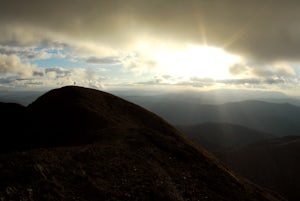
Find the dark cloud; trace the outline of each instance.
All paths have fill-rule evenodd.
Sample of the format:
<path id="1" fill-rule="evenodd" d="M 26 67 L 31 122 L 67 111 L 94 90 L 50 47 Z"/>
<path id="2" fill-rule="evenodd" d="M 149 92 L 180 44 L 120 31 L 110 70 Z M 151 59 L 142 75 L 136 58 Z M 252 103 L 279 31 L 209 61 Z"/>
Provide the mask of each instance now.
<path id="1" fill-rule="evenodd" d="M 106 44 L 123 45 L 132 42 L 139 35 L 186 42 L 202 43 L 206 41 L 211 45 L 225 48 L 229 51 L 244 55 L 250 58 L 263 61 L 288 60 L 299 60 L 298 52 L 300 51 L 299 25 L 298 20 L 300 16 L 299 10 L 300 2 L 295 0 L 285 1 L 255 0 L 251 1 L 229 0 L 219 0 L 213 1 L 201 0 L 197 1 L 191 0 L 182 1 L 166 0 L 129 0 L 125 2 L 117 0 L 89 0 L 43 1 L 29 0 L 25 2 L 14 0 L 2 0 L 0 11 L 0 25 L 2 34 L 0 40 L 2 44 L 19 40 L 24 43 L 33 41 L 41 43 L 48 40 L 56 41 L 50 37 L 60 36 L 65 39 L 69 37 L 101 42 Z"/>
<path id="2" fill-rule="evenodd" d="M 54 78 L 61 78 L 69 76 L 71 74 L 71 70 L 67 70 L 63 68 L 58 67 L 55 67 L 51 68 L 46 68 L 45 70 L 45 74 L 49 76 L 47 77 Z"/>
<path id="3" fill-rule="evenodd" d="M 4 78 L 0 78 L 0 84 L 9 84 L 13 82 L 18 78 L 16 77 L 2 77 Z"/>
<path id="4" fill-rule="evenodd" d="M 0 87 L 5 86 L 13 86 L 13 87 L 22 85 L 23 86 L 29 86 L 33 85 L 37 86 L 38 85 L 42 85 L 43 83 L 44 82 L 34 80 L 33 78 L 22 78 L 18 76 L 10 76 L 6 77 L 0 78 Z"/>
<path id="5" fill-rule="evenodd" d="M 107 57 L 99 58 L 95 57 L 91 57 L 86 60 L 87 63 L 96 64 L 117 64 L 121 62 L 119 58 L 117 57 Z"/>
<path id="6" fill-rule="evenodd" d="M 253 73 L 258 76 L 263 77 L 275 77 L 273 76 L 280 77 L 294 77 L 295 75 L 295 73 L 293 69 L 286 67 L 282 66 L 284 67 L 277 66 L 279 67 L 274 66 L 276 67 L 262 68 L 257 68 L 253 69 Z"/>
<path id="7" fill-rule="evenodd" d="M 44 83 L 40 81 L 28 81 L 23 83 L 25 84 L 23 85 L 28 86 L 42 86 Z"/>
<path id="8" fill-rule="evenodd" d="M 33 76 L 37 76 L 41 77 L 44 76 L 44 72 L 40 71 L 34 71 L 33 74 Z"/>
<path id="9" fill-rule="evenodd" d="M 0 54 L 7 55 L 18 55 L 20 58 L 30 60 L 47 59 L 51 57 L 64 57 L 64 56 L 60 51 L 60 47 L 54 47 L 58 49 L 55 49 L 54 51 L 53 46 L 49 46 L 48 48 L 40 48 L 32 47 L 28 46 L 28 47 L 19 46 L 5 45 L 1 45 L 0 43 Z"/>
<path id="10" fill-rule="evenodd" d="M 294 68 L 293 68 L 289 65 L 286 63 L 275 63 L 272 65 L 269 64 L 265 65 L 251 65 L 251 66 L 244 63 L 236 63 L 229 68 L 229 72 L 230 74 L 235 76 L 250 77 L 255 77 L 260 79 L 265 78 L 263 79 L 276 78 L 293 78 L 297 76 Z"/>

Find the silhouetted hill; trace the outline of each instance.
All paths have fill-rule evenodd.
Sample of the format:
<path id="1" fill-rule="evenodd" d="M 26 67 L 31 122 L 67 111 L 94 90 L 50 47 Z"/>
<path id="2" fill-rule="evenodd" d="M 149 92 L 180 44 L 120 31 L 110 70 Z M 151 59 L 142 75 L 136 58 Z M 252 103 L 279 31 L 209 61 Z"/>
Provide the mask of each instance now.
<path id="1" fill-rule="evenodd" d="M 287 137 L 279 138 L 267 140 L 248 145 L 247 146 L 232 150 L 226 153 L 221 154 L 223 160 L 236 171 L 242 175 L 259 184 L 260 185 L 267 187 L 281 193 L 291 201 L 298 201 L 300 198 L 300 148 L 300 136 L 289 136 Z"/>
<path id="2" fill-rule="evenodd" d="M 6 150 L 10 149 L 14 150 L 22 144 L 24 140 L 22 133 L 24 133 L 25 132 L 21 130 L 24 129 L 24 121 L 25 107 L 21 105 L 14 103 L 1 103 L 0 101 L 0 119 L 1 125 L 0 146 L 0 152 Z"/>
<path id="3" fill-rule="evenodd" d="M 243 146 L 259 141 L 267 139 L 274 138 L 274 135 L 267 133 L 262 132 L 252 129 L 238 125 L 223 123 L 217 123 L 209 122 L 211 123 L 206 123 L 188 126 L 178 126 L 179 129 L 195 140 L 200 143 L 200 145 L 204 147 L 211 152 L 216 153 L 221 151 Z"/>
<path id="4" fill-rule="evenodd" d="M 249 200 L 266 201 L 283 199 L 260 188 L 235 175 L 202 149 L 193 143 L 183 134 L 171 126 L 162 119 L 138 106 L 106 93 L 95 90 L 78 87 L 66 87 L 50 91 L 28 106 L 23 117 L 26 118 L 26 132 L 18 134 L 27 137 L 20 152 L 0 153 L 0 200 L 219 200 L 235 200 L 244 201 Z"/>

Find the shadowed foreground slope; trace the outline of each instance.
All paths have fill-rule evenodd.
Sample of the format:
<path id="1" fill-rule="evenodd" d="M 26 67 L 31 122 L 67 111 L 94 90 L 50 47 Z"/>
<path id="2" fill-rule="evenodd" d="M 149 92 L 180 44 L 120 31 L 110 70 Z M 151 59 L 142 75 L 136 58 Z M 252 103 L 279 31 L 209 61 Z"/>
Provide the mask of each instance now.
<path id="1" fill-rule="evenodd" d="M 279 192 L 291 201 L 299 201 L 300 195 L 300 144 L 300 136 L 289 136 L 287 137 L 265 140 L 225 152 L 219 155 L 223 161 L 239 173 L 244 176 L 261 185 L 277 191 Z"/>
<path id="2" fill-rule="evenodd" d="M 205 124 L 189 126 L 184 126 L 178 127 L 192 138 L 209 151 L 213 153 L 226 164 L 241 175 L 260 185 L 268 188 L 280 193 L 291 201 L 300 201 L 300 195 L 300 140 L 300 136 L 288 136 L 280 138 L 276 138 L 272 135 L 241 126 L 228 124 L 214 123 L 205 123 Z"/>
<path id="3" fill-rule="evenodd" d="M 282 200 L 282 199 L 236 176 L 208 154 L 191 142 L 182 134 L 159 117 L 133 104 L 106 93 L 95 90 L 78 87 L 66 87 L 48 92 L 26 108 L 21 123 L 24 127 L 25 131 L 21 133 L 12 130 L 0 135 L 12 134 L 15 138 L 21 137 L 22 141 L 18 141 L 17 149 L 24 151 L 15 152 L 9 147 L 0 154 L 0 200 L 7 200 L 219 200 L 254 200 L 261 201 Z M 13 143 L 10 137 L 6 144 Z"/>

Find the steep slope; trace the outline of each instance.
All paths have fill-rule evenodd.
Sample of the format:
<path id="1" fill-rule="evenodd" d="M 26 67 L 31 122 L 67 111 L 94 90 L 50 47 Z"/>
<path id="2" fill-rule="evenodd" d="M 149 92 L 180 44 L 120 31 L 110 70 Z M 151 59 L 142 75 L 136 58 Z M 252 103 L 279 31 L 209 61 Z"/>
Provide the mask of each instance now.
<path id="1" fill-rule="evenodd" d="M 194 144 L 182 134 L 159 117 L 138 106 L 106 93 L 95 90 L 78 87 L 66 87 L 48 92 L 26 108 L 24 116 L 27 120 L 26 132 L 18 134 L 26 137 L 23 143 L 22 152 L 0 153 L 0 200 L 225 200 L 236 200 L 243 201 L 250 200 L 267 201 L 284 199 L 260 188 L 235 175 L 202 149 Z"/>
<path id="2" fill-rule="evenodd" d="M 279 138 L 263 141 L 248 145 L 244 147 L 233 150 L 223 154 L 222 159 L 236 171 L 242 175 L 259 184 L 281 193 L 291 201 L 296 201 L 300 200 L 300 171 L 299 173 L 300 165 L 300 136 L 289 136 L 287 137 Z"/>
<path id="3" fill-rule="evenodd" d="M 233 148 L 240 147 L 259 141 L 267 139 L 274 138 L 274 135 L 267 133 L 262 132 L 242 126 L 233 124 L 221 123 L 217 123 L 209 122 L 211 123 L 206 123 L 194 125 L 186 126 L 176 126 L 181 130 L 193 139 L 195 139 L 200 145 L 204 147 L 211 152 L 216 153 Z"/>
<path id="4" fill-rule="evenodd" d="M 243 176 L 258 184 L 274 190 L 281 193 L 290 200 L 295 201 L 300 200 L 300 176 L 299 171 L 300 165 L 299 161 L 300 155 L 300 137 L 292 136 L 281 138 L 275 138 L 272 135 L 236 125 L 216 123 L 207 123 L 203 124 L 190 126 L 184 126 L 178 127 L 201 145 L 221 159 L 223 162 Z"/>

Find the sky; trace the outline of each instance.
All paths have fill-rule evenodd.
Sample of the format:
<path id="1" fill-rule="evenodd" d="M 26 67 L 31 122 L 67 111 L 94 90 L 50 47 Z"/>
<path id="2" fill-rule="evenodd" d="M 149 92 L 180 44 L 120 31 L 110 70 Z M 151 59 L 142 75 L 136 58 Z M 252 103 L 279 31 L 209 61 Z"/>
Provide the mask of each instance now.
<path id="1" fill-rule="evenodd" d="M 295 0 L 284 1 L 280 0 L 254 0 L 250 1 L 240 0 L 106 0 L 0 0 L 0 89 L 13 90 L 31 90 L 43 88 L 54 88 L 66 85 L 76 85 L 102 89 L 126 89 L 130 88 L 149 89 L 192 89 L 199 90 L 222 89 L 245 89 L 278 91 L 290 94 L 300 95 L 300 11 L 300 2 Z"/>

